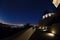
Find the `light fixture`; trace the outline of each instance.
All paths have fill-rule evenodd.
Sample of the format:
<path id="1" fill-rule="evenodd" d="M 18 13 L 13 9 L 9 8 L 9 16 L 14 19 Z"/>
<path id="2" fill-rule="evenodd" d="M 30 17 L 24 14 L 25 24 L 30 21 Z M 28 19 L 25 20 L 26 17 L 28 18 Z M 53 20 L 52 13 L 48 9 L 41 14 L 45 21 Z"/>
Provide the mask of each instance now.
<path id="1" fill-rule="evenodd" d="M 41 26 L 38 28 L 41 29 Z"/>
<path id="2" fill-rule="evenodd" d="M 55 31 L 51 31 L 51 32 L 55 34 Z"/>
<path id="3" fill-rule="evenodd" d="M 46 28 L 42 27 L 42 31 L 43 30 Z"/>
<path id="4" fill-rule="evenodd" d="M 50 18 L 51 14 L 51 13 L 48 14 Z"/>
<path id="5" fill-rule="evenodd" d="M 52 33 L 48 33 L 45 35 L 52 37 L 54 37 L 56 35 Z"/>
<path id="6" fill-rule="evenodd" d="M 47 31 L 47 27 L 45 27 L 47 26 L 43 27 L 43 31 Z"/>
<path id="7" fill-rule="evenodd" d="M 47 19 L 48 15 L 48 14 L 46 14 L 45 16 Z"/>

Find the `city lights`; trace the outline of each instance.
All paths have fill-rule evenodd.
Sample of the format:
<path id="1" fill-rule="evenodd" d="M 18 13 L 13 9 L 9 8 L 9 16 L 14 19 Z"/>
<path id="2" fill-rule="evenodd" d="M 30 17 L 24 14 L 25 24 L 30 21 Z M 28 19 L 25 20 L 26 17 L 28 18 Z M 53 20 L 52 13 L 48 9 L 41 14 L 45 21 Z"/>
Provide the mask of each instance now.
<path id="1" fill-rule="evenodd" d="M 45 28 L 43 31 L 47 31 Z"/>
<path id="2" fill-rule="evenodd" d="M 44 30 L 44 27 L 41 28 Z"/>
<path id="3" fill-rule="evenodd" d="M 43 31 L 47 31 L 47 27 L 44 27 Z"/>

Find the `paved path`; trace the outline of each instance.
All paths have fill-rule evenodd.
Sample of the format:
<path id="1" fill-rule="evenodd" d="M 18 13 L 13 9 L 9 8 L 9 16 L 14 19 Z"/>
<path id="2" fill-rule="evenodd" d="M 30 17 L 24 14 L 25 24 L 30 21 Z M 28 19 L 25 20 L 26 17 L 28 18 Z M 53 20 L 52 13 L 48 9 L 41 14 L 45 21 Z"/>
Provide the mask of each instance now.
<path id="1" fill-rule="evenodd" d="M 21 33 L 23 34 L 19 36 L 14 39 L 15 40 L 29 40 L 29 39 L 35 31 L 37 29 L 33 29 L 32 27 L 28 29 L 28 30 L 23 33 Z"/>

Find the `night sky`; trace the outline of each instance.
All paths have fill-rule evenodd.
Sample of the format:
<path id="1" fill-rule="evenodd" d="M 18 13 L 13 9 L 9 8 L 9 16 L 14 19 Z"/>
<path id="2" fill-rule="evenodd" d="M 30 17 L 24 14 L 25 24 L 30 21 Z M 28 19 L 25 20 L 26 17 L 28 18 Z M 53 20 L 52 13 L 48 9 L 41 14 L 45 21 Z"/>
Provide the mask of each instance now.
<path id="1" fill-rule="evenodd" d="M 41 21 L 41 18 L 45 10 L 49 9 L 50 10 L 54 10 L 55 8 L 53 4 L 52 6 L 52 2 L 51 4 L 50 0 L 0 0 L 0 20 L 3 20 L 10 23 L 19 24 L 23 24 L 28 23 L 37 24 L 40 19 Z"/>

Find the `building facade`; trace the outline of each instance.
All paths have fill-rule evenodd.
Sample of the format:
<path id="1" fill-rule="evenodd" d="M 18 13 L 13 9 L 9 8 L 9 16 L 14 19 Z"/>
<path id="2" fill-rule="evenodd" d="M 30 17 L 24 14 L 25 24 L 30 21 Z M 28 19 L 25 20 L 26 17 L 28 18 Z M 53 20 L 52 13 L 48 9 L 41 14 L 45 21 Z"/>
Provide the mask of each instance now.
<path id="1" fill-rule="evenodd" d="M 59 29 L 60 31 L 60 3 L 57 8 L 55 8 L 57 9 L 52 12 L 45 12 L 43 16 L 42 15 L 42 20 L 39 24 L 39 28 L 43 31 L 47 31 L 50 32 L 54 31 L 57 35 L 58 34 L 60 33 Z M 48 11 L 48 10 L 47 9 L 47 11 Z"/>

